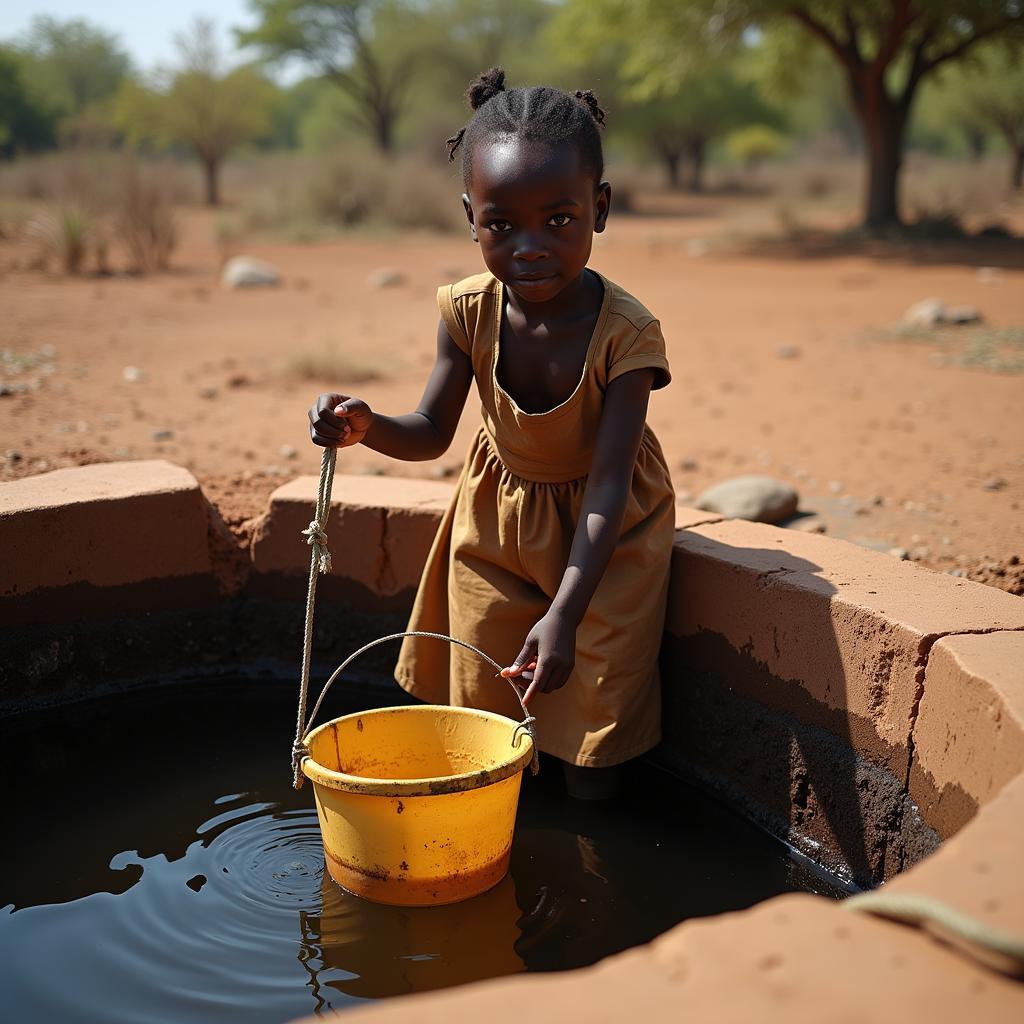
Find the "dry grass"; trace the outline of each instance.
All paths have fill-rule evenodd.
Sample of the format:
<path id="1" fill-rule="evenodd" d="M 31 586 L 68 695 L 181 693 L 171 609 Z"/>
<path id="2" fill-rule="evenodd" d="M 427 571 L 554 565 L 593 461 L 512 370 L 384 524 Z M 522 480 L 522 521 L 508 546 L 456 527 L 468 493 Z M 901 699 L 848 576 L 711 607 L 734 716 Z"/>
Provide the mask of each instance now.
<path id="1" fill-rule="evenodd" d="M 320 350 L 308 349 L 294 353 L 289 358 L 286 365 L 286 375 L 296 380 L 306 382 L 318 382 L 330 387 L 346 386 L 380 380 L 383 376 L 378 366 L 371 362 L 341 351 L 340 347 L 334 342 L 325 342 Z"/>
<path id="2" fill-rule="evenodd" d="M 317 157 L 304 154 L 274 154 L 256 158 L 229 168 L 225 186 L 238 201 L 237 227 L 223 231 L 263 232 L 291 240 L 309 240 L 351 229 L 390 229 L 447 232 L 459 230 L 464 220 L 459 197 L 461 185 L 452 171 L 405 156 L 388 160 L 368 151 L 345 147 Z"/>
<path id="3" fill-rule="evenodd" d="M 932 364 L 937 366 L 970 367 L 1003 374 L 1024 374 L 1024 327 L 1010 327 L 998 328 L 971 325 L 928 328 L 912 324 L 898 324 L 891 327 L 872 332 L 865 336 L 865 341 L 898 342 L 928 345 L 932 350 L 930 357 Z"/>

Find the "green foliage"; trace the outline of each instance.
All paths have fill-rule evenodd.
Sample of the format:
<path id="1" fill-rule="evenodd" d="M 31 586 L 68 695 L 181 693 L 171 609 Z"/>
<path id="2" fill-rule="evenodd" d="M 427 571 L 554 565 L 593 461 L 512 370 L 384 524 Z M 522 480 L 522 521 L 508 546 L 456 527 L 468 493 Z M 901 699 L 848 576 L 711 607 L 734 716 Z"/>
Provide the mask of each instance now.
<path id="1" fill-rule="evenodd" d="M 255 28 L 238 32 L 239 43 L 258 48 L 265 59 L 275 63 L 298 57 L 339 88 L 352 101 L 351 116 L 384 153 L 394 148 L 396 121 L 406 105 L 416 70 L 416 54 L 422 47 L 416 25 L 420 19 L 419 5 L 407 0 L 250 0 L 250 6 L 260 21 Z"/>
<path id="2" fill-rule="evenodd" d="M 752 168 L 766 161 L 778 158 L 785 154 L 788 147 L 786 138 L 775 129 L 763 124 L 752 124 L 731 133 L 726 140 L 725 145 L 726 151 L 731 159 L 747 168 Z"/>
<path id="3" fill-rule="evenodd" d="M 25 81 L 23 70 L 24 59 L 21 54 L 8 48 L 0 48 L 0 156 L 11 156 L 22 150 L 38 150 L 52 145 L 56 137 L 56 113 L 36 97 Z"/>

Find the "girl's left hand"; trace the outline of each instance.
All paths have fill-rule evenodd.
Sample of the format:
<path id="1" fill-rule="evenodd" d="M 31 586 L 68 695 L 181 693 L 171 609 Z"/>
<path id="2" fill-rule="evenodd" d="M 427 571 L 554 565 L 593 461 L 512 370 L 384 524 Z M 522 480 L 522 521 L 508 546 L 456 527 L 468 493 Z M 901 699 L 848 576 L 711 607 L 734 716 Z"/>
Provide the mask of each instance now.
<path id="1" fill-rule="evenodd" d="M 550 610 L 530 631 L 520 653 L 511 666 L 502 670 L 502 676 L 506 678 L 522 678 L 529 683 L 522 702 L 527 706 L 537 692 L 549 693 L 562 687 L 569 678 L 575 663 L 576 627 L 572 622 L 556 612 Z"/>

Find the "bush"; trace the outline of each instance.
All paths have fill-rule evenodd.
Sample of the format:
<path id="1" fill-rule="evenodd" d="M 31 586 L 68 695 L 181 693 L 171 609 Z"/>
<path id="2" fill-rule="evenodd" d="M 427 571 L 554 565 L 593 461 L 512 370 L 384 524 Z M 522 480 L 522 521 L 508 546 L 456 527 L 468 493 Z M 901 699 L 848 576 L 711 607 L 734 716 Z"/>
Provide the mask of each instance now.
<path id="1" fill-rule="evenodd" d="M 96 237 L 94 221 L 90 213 L 80 206 L 66 205 L 39 214 L 28 223 L 27 232 L 39 245 L 41 258 L 45 264 L 52 258 L 56 258 L 65 273 L 76 274 L 82 269 L 90 242 Z"/>
<path id="2" fill-rule="evenodd" d="M 751 169 L 766 161 L 779 158 L 785 154 L 788 148 L 787 141 L 783 135 L 774 129 L 762 124 L 752 124 L 731 133 L 725 141 L 726 151 L 730 158 L 747 169 Z"/>
<path id="3" fill-rule="evenodd" d="M 146 175 L 142 174 L 136 161 L 130 160 L 125 165 L 121 174 L 117 200 L 112 209 L 115 235 L 127 252 L 133 270 L 142 273 L 168 269 L 171 254 L 177 243 L 177 232 L 173 211 L 171 189 L 158 173 L 152 170 Z"/>

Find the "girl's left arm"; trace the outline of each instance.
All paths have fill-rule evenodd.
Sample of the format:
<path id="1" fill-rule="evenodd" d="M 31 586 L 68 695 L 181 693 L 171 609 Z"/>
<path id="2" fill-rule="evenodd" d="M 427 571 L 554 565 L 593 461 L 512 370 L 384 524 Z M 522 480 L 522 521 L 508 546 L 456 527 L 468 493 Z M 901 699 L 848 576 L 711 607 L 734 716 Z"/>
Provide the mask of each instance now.
<path id="1" fill-rule="evenodd" d="M 514 664 L 502 673 L 513 678 L 532 671 L 532 679 L 524 697 L 526 703 L 538 692 L 552 692 L 565 684 L 575 663 L 576 631 L 603 576 L 618 541 L 638 450 L 642 439 L 650 393 L 655 377 L 655 370 L 644 368 L 626 372 L 612 381 L 607 387 L 592 464 L 567 565 L 560 586 L 547 613 L 531 630 Z"/>

